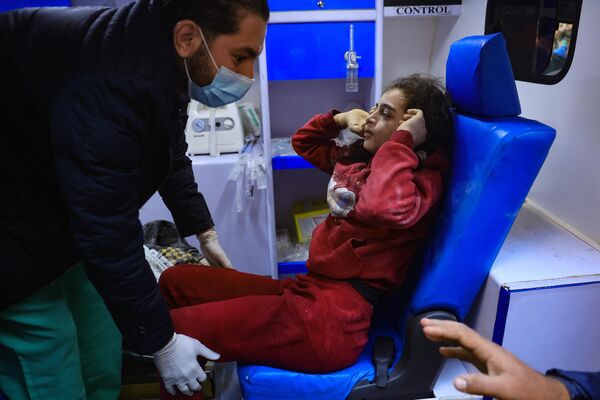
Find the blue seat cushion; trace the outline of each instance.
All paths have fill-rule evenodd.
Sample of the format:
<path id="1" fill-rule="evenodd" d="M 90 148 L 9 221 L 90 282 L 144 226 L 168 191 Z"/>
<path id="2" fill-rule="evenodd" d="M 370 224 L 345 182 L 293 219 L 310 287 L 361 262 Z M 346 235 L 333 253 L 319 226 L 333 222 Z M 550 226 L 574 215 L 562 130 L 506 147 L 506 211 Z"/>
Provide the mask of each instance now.
<path id="1" fill-rule="evenodd" d="M 290 371 L 264 366 L 251 365 L 238 367 L 238 375 L 244 390 L 244 397 L 255 400 L 262 399 L 280 399 L 284 398 L 288 400 L 313 399 L 344 399 L 358 381 L 366 378 L 373 379 L 373 365 L 371 361 L 371 348 L 362 353 L 357 363 L 345 369 L 327 374 L 316 375 Z"/>
<path id="2" fill-rule="evenodd" d="M 279 400 L 283 398 L 287 400 L 337 400 L 346 398 L 356 383 L 364 379 L 373 380 L 375 375 L 372 359 L 374 339 L 378 336 L 389 336 L 394 339 L 396 351 L 394 366 L 401 356 L 403 345 L 400 337 L 389 321 L 382 321 L 372 328 L 369 341 L 355 364 L 345 369 L 325 374 L 312 374 L 290 371 L 266 366 L 252 365 L 238 365 L 238 375 L 243 391 L 244 398 L 255 400 Z"/>

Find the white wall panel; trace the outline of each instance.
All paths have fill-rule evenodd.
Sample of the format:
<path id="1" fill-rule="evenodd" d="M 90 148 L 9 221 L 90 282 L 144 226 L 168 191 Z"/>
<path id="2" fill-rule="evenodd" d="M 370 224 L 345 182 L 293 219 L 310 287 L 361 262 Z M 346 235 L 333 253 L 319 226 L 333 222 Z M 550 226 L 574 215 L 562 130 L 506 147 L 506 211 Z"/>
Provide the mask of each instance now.
<path id="1" fill-rule="evenodd" d="M 600 53 L 597 48 L 600 41 L 600 29 L 597 23 L 600 18 L 600 2 L 592 1 L 584 1 L 573 63 L 567 76 L 556 85 L 549 86 L 518 82 L 518 88 L 525 116 L 539 120 L 557 129 L 557 137 L 550 154 L 530 194 L 531 199 L 543 208 L 595 241 L 600 242 L 600 149 L 599 113 L 600 109 Z"/>
<path id="2" fill-rule="evenodd" d="M 414 73 L 425 73 L 429 72 L 429 67 L 436 22 L 436 17 L 426 18 L 385 18 L 383 37 L 383 89 L 393 80 L 399 77 Z"/>
<path id="3" fill-rule="evenodd" d="M 598 118 L 600 99 L 600 54 L 596 46 L 600 41 L 600 29 L 596 23 L 600 18 L 600 1 L 584 1 L 576 47 L 575 57 L 568 75 L 557 85 L 546 85 L 518 82 L 518 88 L 524 117 L 536 119 L 557 129 L 557 137 L 549 156 L 530 193 L 530 199 L 562 221 L 568 224 L 596 242 L 600 242 L 600 206 L 600 133 Z M 483 34 L 487 1 L 477 0 L 464 0 L 461 15 L 457 20 L 440 18 L 436 30 L 431 62 L 431 72 L 436 75 L 444 75 L 447 56 L 451 43 L 465 36 Z"/>

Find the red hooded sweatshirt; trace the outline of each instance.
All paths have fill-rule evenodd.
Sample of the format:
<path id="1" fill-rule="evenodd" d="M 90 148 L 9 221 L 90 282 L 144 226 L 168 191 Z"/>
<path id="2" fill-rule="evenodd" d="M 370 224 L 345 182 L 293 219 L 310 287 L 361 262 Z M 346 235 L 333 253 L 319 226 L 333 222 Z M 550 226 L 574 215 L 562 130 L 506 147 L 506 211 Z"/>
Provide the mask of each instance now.
<path id="1" fill-rule="evenodd" d="M 411 149 L 413 145 L 412 135 L 407 131 L 397 131 L 372 155 L 362 148 L 362 140 L 349 147 L 338 147 L 333 140 L 341 131 L 332 117 L 338 112 L 334 110 L 327 114 L 316 115 L 292 137 L 292 143 L 296 152 L 316 167 L 332 175 L 328 188 L 327 199 L 331 212 L 324 222 L 315 228 L 310 245 L 307 266 L 311 274 L 342 280 L 357 278 L 374 287 L 387 290 L 402 283 L 413 256 L 427 234 L 432 218 L 432 210 L 442 195 L 442 177 L 447 169 L 447 160 L 442 151 L 434 152 L 419 165 L 419 159 Z"/>

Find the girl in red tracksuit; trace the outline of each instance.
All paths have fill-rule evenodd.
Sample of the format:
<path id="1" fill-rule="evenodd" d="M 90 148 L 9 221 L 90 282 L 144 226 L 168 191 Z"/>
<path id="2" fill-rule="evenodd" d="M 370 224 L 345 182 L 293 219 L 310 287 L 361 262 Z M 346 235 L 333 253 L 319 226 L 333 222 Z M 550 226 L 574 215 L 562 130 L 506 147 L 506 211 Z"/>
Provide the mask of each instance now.
<path id="1" fill-rule="evenodd" d="M 198 339 L 205 345 L 221 354 L 220 361 L 237 361 L 311 373 L 326 373 L 349 366 L 357 359 L 367 341 L 372 311 L 373 294 L 382 293 L 402 283 L 414 254 L 429 230 L 433 209 L 442 195 L 442 178 L 447 164 L 443 147 L 452 130 L 449 101 L 435 79 L 413 75 L 390 84 L 372 111 L 353 110 L 342 113 L 335 111 L 315 116 L 292 137 L 295 151 L 318 168 L 331 174 L 327 197 L 331 213 L 313 232 L 307 264 L 308 274 L 289 279 L 278 280 L 228 269 L 179 265 L 164 272 L 160 279 L 160 287 L 170 307 L 172 319 L 176 332 Z M 345 127 L 363 136 L 361 140 L 350 146 L 341 148 L 333 141 Z"/>

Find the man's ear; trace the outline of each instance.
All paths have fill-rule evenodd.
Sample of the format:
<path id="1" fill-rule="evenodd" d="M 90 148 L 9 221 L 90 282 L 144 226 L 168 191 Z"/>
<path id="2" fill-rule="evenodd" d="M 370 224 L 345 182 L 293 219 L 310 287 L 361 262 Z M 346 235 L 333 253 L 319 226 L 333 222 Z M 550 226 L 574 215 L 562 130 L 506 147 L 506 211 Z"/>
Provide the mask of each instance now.
<path id="1" fill-rule="evenodd" d="M 173 30 L 173 42 L 175 50 L 180 57 L 186 59 L 196 52 L 199 47 L 203 45 L 203 40 L 201 36 L 197 25 L 193 20 L 185 19 L 177 22 Z"/>

